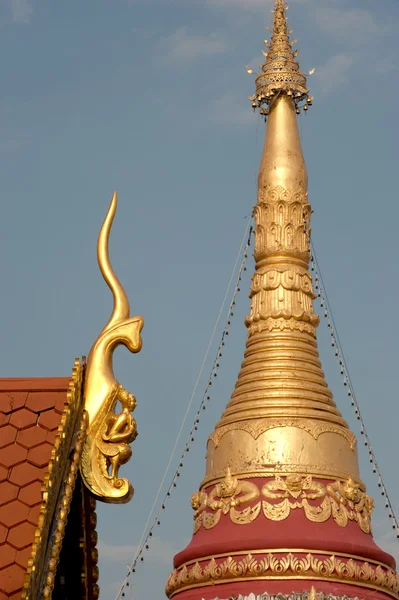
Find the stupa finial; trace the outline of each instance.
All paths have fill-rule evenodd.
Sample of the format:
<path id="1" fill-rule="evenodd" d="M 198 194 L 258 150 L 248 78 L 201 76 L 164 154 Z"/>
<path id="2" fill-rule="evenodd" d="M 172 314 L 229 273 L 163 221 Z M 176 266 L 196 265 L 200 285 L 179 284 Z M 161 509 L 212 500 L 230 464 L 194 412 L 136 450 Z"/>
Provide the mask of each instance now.
<path id="1" fill-rule="evenodd" d="M 293 47 L 298 40 L 290 40 L 290 34 L 292 30 L 288 31 L 286 12 L 288 8 L 284 0 L 275 0 L 273 26 L 270 44 L 267 39 L 263 41 L 268 51 L 262 51 L 265 58 L 261 73 L 256 76 L 256 93 L 249 98 L 254 109 L 260 108 L 260 114 L 266 118 L 269 112 L 269 108 L 276 98 L 282 93 L 293 98 L 297 114 L 302 106 L 306 111 L 314 99 L 309 96 L 306 77 L 301 71 L 297 59 L 298 51 L 294 51 Z"/>

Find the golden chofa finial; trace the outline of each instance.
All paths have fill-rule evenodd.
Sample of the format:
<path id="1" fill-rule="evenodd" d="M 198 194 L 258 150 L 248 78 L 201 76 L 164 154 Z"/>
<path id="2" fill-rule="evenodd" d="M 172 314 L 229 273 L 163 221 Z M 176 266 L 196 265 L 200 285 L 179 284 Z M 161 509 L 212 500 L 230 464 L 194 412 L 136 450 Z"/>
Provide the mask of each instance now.
<path id="1" fill-rule="evenodd" d="M 114 304 L 112 315 L 90 350 L 87 363 L 84 391 L 84 407 L 88 414 L 89 422 L 87 437 L 83 449 L 80 469 L 83 480 L 90 491 L 100 500 L 111 503 L 123 503 L 130 500 L 134 491 L 129 481 L 119 477 L 119 467 L 129 461 L 132 454 L 130 444 L 137 436 L 136 422 L 131 413 L 136 408 L 136 398 L 117 381 L 113 372 L 113 354 L 118 345 L 124 345 L 132 353 L 138 353 L 142 346 L 141 331 L 145 322 L 141 316 L 131 317 L 128 297 L 112 268 L 109 257 L 109 237 L 117 206 L 117 195 L 115 191 L 110 206 L 99 235 L 97 249 L 98 263 L 103 277 L 113 294 Z M 121 402 L 121 412 L 117 414 L 115 410 L 117 401 Z"/>
<path id="2" fill-rule="evenodd" d="M 296 59 L 297 53 L 293 48 L 297 40 L 290 41 L 285 13 L 288 8 L 284 0 L 276 0 L 274 9 L 273 26 L 270 43 L 265 40 L 268 50 L 267 52 L 262 51 L 265 61 L 261 68 L 262 72 L 256 76 L 256 93 L 248 98 L 252 101 L 253 110 L 260 108 L 260 114 L 266 119 L 269 113 L 270 106 L 279 95 L 285 94 L 293 99 L 297 115 L 302 107 L 306 111 L 312 102 L 308 95 L 306 76 L 300 70 L 299 65 Z"/>

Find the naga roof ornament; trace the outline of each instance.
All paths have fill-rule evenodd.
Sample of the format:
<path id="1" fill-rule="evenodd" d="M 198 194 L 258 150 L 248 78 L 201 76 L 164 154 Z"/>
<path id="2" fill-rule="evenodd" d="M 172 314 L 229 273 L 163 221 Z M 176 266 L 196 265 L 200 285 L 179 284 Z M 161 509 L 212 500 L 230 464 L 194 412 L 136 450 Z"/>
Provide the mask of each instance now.
<path id="1" fill-rule="evenodd" d="M 82 477 L 87 487 L 97 499 L 111 503 L 124 503 L 129 501 L 133 495 L 133 488 L 129 481 L 119 476 L 119 468 L 130 459 L 132 453 L 130 445 L 137 436 L 136 422 L 132 414 L 136 406 L 136 398 L 116 380 L 113 370 L 113 353 L 118 346 L 123 345 L 132 353 L 140 352 L 142 346 L 141 331 L 144 324 L 143 318 L 139 316 L 131 317 L 129 301 L 126 293 L 114 272 L 109 257 L 109 237 L 117 206 L 117 195 L 115 191 L 98 239 L 97 254 L 100 270 L 113 295 L 114 305 L 112 315 L 93 345 L 88 356 L 84 388 L 84 407 L 88 414 L 88 429 L 81 460 L 80 469 Z M 115 408 L 118 400 L 121 406 L 121 412 L 117 414 Z"/>

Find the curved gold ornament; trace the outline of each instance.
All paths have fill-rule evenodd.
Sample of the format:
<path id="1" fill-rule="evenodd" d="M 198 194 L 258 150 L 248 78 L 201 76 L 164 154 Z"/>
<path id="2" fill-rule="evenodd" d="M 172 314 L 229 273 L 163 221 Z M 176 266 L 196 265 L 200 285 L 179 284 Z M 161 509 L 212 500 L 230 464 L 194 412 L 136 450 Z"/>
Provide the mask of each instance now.
<path id="1" fill-rule="evenodd" d="M 206 560 L 202 562 L 188 563 L 177 569 L 170 575 L 166 585 L 166 593 L 169 598 L 177 593 L 190 588 L 227 583 L 232 581 L 269 580 L 307 580 L 334 581 L 373 589 L 390 595 L 395 598 L 399 598 L 399 579 L 397 574 L 387 565 L 373 561 L 368 562 L 357 556 L 350 557 L 343 554 L 327 555 L 321 552 L 304 550 L 292 551 L 283 550 L 279 551 L 267 552 L 261 555 L 248 554 L 242 558 L 235 559 L 231 556 L 226 557 L 220 556 Z"/>
<path id="2" fill-rule="evenodd" d="M 290 474 L 285 477 L 279 475 L 265 483 L 260 490 L 255 483 L 232 477 L 229 468 L 224 480 L 218 483 L 208 494 L 203 491 L 194 493 L 191 501 L 194 511 L 194 534 L 202 527 L 210 529 L 216 526 L 221 517 L 222 513 L 229 516 L 233 523 L 240 525 L 249 524 L 262 514 L 267 520 L 280 521 L 287 519 L 293 510 L 301 509 L 309 521 L 319 523 L 326 522 L 331 516 L 339 527 L 346 527 L 350 521 L 356 522 L 364 533 L 371 534 L 371 516 L 374 503 L 357 482 L 350 478 L 345 481 L 333 481 L 327 485 L 313 479 L 311 475 Z M 258 499 L 263 498 L 255 504 L 238 509 L 238 507 Z"/>
<path id="3" fill-rule="evenodd" d="M 141 331 L 145 322 L 141 316 L 130 317 L 129 300 L 110 263 L 108 246 L 110 232 L 117 206 L 117 195 L 115 191 L 110 206 L 99 235 L 97 249 L 98 263 L 102 274 L 113 295 L 114 305 L 112 315 L 92 347 L 88 356 L 84 392 L 85 409 L 89 416 L 88 432 L 82 455 L 80 470 L 84 481 L 89 490 L 100 500 L 111 503 L 123 503 L 130 500 L 134 491 L 129 481 L 119 477 L 119 468 L 131 458 L 130 444 L 137 436 L 136 422 L 131 413 L 136 408 L 136 398 L 117 381 L 113 372 L 113 353 L 118 346 L 123 345 L 132 353 L 138 353 L 142 346 Z M 121 405 L 121 412 L 116 414 L 115 409 L 118 400 Z"/>

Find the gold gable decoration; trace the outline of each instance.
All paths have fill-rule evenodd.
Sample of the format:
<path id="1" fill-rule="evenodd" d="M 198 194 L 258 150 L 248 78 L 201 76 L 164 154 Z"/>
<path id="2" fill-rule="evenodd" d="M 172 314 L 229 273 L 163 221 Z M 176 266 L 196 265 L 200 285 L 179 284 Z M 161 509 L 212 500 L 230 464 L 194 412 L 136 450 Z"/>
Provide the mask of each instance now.
<path id="1" fill-rule="evenodd" d="M 129 481 L 119 476 L 119 468 L 131 458 L 131 444 L 137 436 L 136 422 L 132 414 L 136 406 L 136 398 L 130 393 L 116 380 L 113 370 L 113 353 L 118 346 L 123 345 L 132 353 L 140 352 L 142 346 L 141 331 L 145 322 L 141 316 L 130 317 L 129 301 L 125 291 L 114 272 L 110 262 L 108 245 L 110 232 L 117 206 L 117 194 L 114 192 L 110 207 L 100 232 L 97 247 L 98 263 L 102 274 L 113 295 L 114 305 L 112 315 L 93 345 L 88 356 L 84 392 L 84 405 L 88 415 L 88 431 L 82 454 L 80 471 L 86 486 L 97 499 L 109 503 L 124 503 L 129 501 L 135 492 Z M 121 405 L 121 412 L 116 414 L 115 409 L 118 400 Z"/>
<path id="2" fill-rule="evenodd" d="M 85 366 L 84 362 L 76 359 L 73 369 L 66 400 L 51 455 L 42 487 L 42 500 L 38 525 L 36 530 L 22 592 L 22 600 L 35 600 L 42 597 L 47 599 L 51 597 L 53 586 L 71 501 L 74 492 L 79 462 L 87 424 L 87 414 L 82 410 L 83 398 L 83 385 Z M 73 450 L 72 459 L 67 458 Z M 75 432 L 78 427 L 78 432 L 75 438 Z M 54 534 L 52 529 L 55 523 Z"/>

